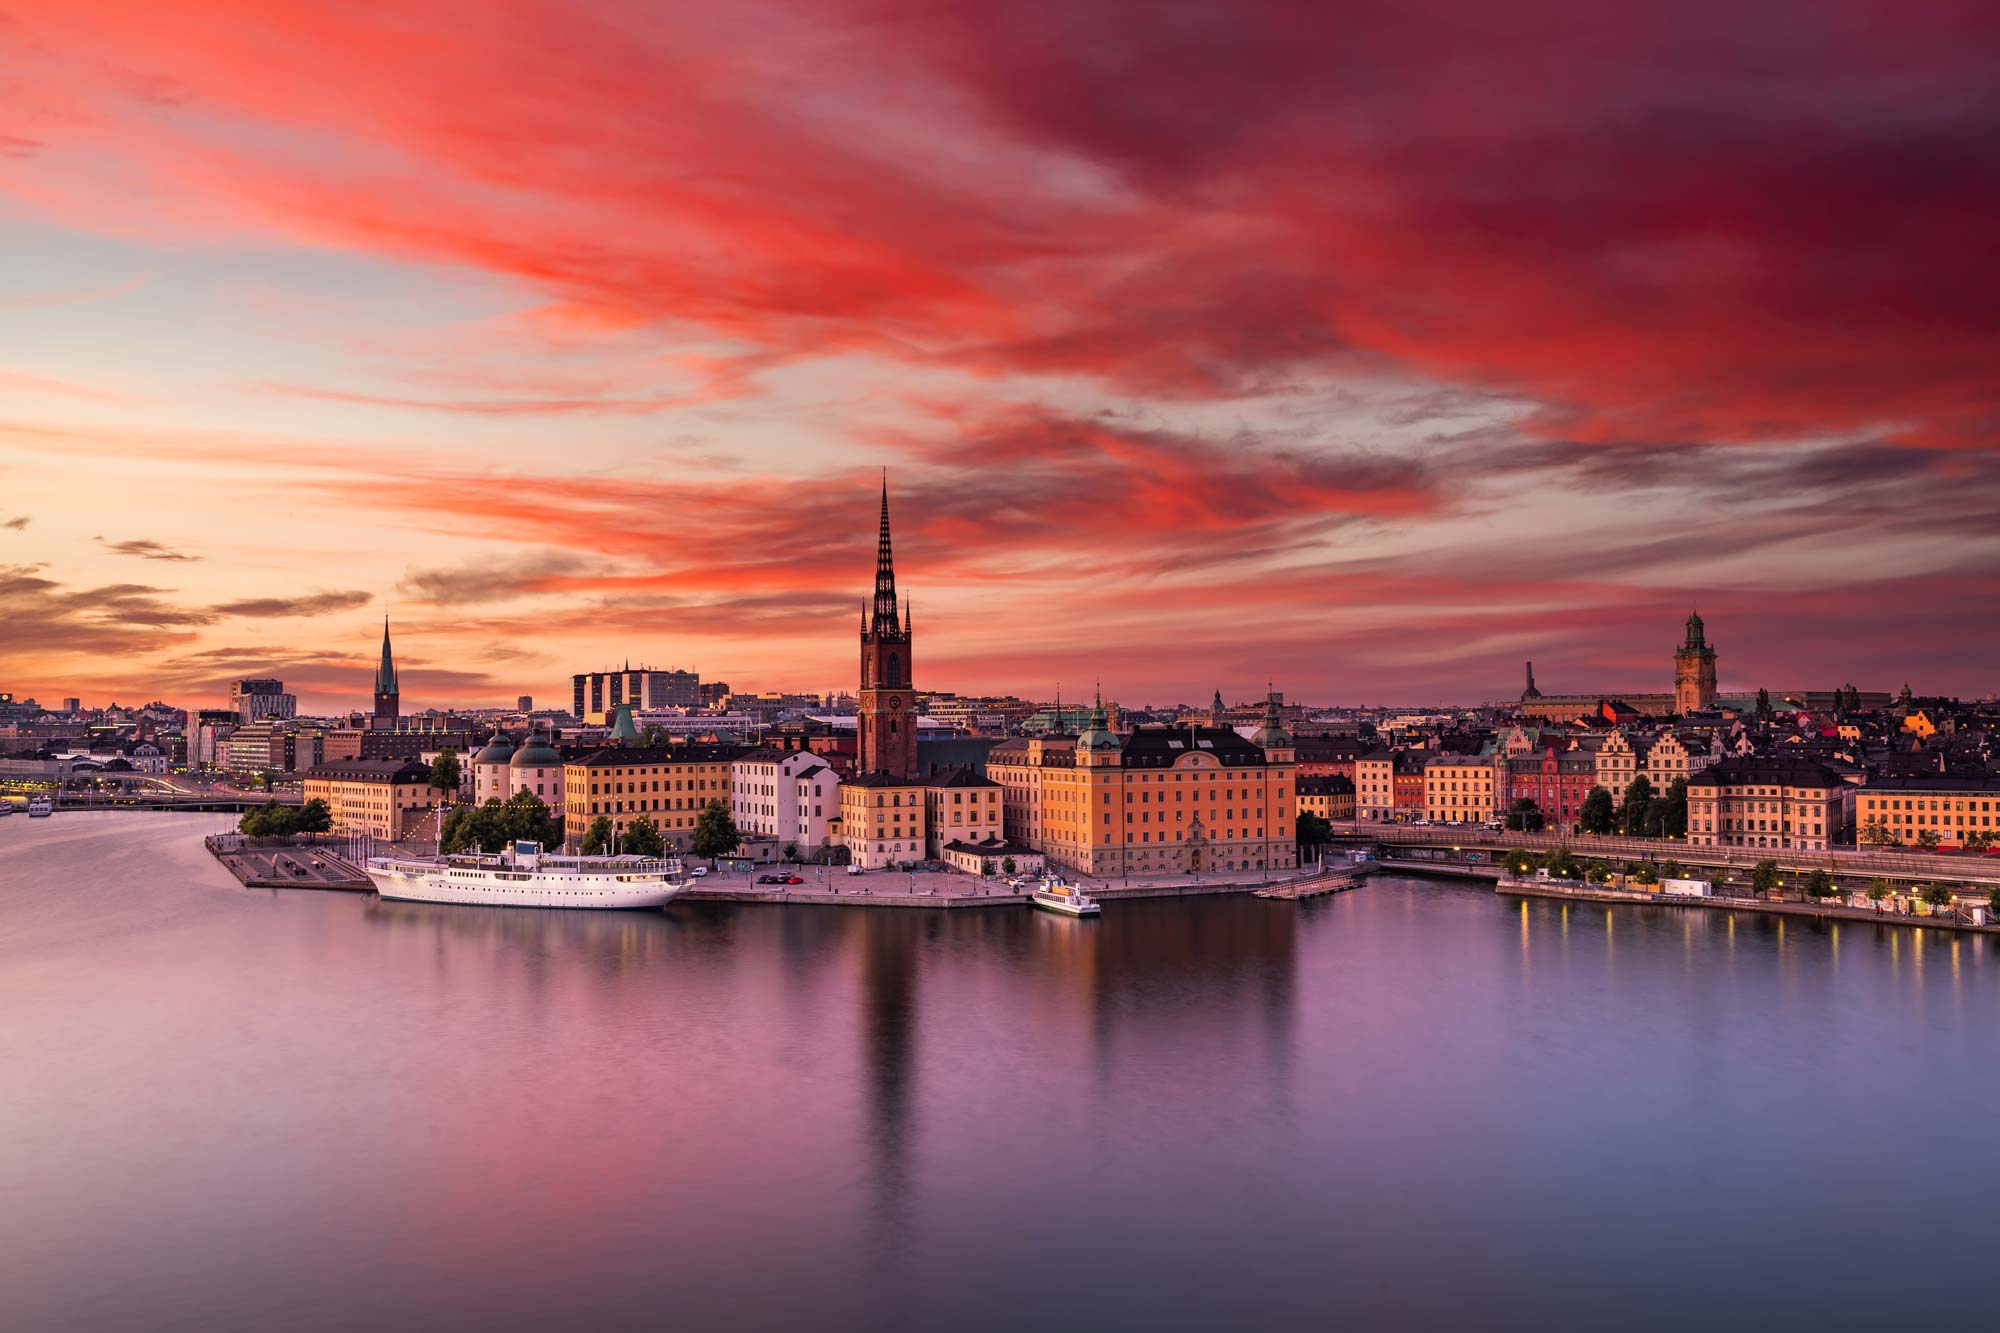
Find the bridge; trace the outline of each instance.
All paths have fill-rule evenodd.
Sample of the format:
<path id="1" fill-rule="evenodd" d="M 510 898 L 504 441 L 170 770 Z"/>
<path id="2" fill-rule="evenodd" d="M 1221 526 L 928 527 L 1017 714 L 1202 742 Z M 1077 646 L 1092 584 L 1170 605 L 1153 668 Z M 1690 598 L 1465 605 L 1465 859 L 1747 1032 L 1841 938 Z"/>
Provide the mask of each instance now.
<path id="1" fill-rule="evenodd" d="M 1773 860 L 1787 881 L 1819 869 L 1829 872 L 1844 889 L 1861 880 L 1881 878 L 1898 887 L 1921 884 L 1956 886 L 2000 887 L 2000 855 L 1929 853 L 1902 850 L 1838 848 L 1822 851 L 1691 846 L 1682 840 L 1543 833 L 1496 832 L 1474 826 L 1422 826 L 1342 821 L 1333 826 L 1336 843 L 1380 846 L 1385 863 L 1418 867 L 1454 868 L 1460 873 L 1492 873 L 1497 877 L 1504 854 L 1517 849 L 1545 854 L 1564 847 L 1581 862 L 1598 859 L 1616 868 L 1628 861 L 1660 863 L 1671 860 L 1713 872 L 1720 883 L 1747 884 L 1753 867 L 1762 860 Z"/>
<path id="2" fill-rule="evenodd" d="M 59 791 L 54 794 L 57 810 L 161 810 L 239 812 L 260 808 L 274 801 L 279 804 L 297 806 L 304 802 L 298 793 L 250 793 L 230 791 L 193 792 L 171 789 L 127 790 L 121 791 Z"/>

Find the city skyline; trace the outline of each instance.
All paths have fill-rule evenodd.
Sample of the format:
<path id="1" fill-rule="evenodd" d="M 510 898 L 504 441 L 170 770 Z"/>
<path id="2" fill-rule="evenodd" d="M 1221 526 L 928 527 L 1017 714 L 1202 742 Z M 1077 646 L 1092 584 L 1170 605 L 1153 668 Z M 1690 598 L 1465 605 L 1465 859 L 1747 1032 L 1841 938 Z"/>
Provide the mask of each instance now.
<path id="1" fill-rule="evenodd" d="M 1720 686 L 1989 694 L 2000 550 L 1992 381 L 2000 278 L 1976 254 L 1996 201 L 1990 15 L 1969 7 L 1910 21 L 1877 4 L 1790 6 L 1754 25 L 1724 7 L 1422 7 L 1458 40 L 1422 41 L 1393 14 L 1185 9 L 1140 31 L 1113 5 L 905 12 L 860 5 L 479 10 L 441 2 L 373 13 L 102 3 L 11 12 L 0 33 L 10 95 L 29 111 L 0 140 L 0 626 L 0 686 L 21 695 L 220 702 L 235 677 L 279 677 L 309 711 L 364 709 L 384 614 L 394 621 L 405 709 L 566 698 L 569 675 L 639 654 L 747 688 L 842 687 L 881 469 L 896 495 L 898 568 L 925 624 L 923 685 L 969 692 L 1190 701 L 1262 690 L 1337 704 L 1505 699 L 1532 658 L 1547 691 L 1668 690 L 1678 626 L 1698 607 L 1722 649 Z"/>

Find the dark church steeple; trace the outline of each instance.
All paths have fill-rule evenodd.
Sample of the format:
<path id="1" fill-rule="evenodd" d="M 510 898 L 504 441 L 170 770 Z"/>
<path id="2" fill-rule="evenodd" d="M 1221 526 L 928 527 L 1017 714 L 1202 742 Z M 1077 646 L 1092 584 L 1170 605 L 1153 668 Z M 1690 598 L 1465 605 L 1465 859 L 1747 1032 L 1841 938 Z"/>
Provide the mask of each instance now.
<path id="1" fill-rule="evenodd" d="M 374 686 L 374 726 L 379 729 L 393 728 L 399 716 L 399 680 L 393 659 L 388 619 L 385 614 L 380 660 Z"/>
<path id="2" fill-rule="evenodd" d="M 857 770 L 863 774 L 879 772 L 910 779 L 917 774 L 915 701 L 911 689 L 912 627 L 907 609 L 898 610 L 885 473 L 881 498 L 874 596 L 861 632 L 861 686 L 857 725 Z"/>

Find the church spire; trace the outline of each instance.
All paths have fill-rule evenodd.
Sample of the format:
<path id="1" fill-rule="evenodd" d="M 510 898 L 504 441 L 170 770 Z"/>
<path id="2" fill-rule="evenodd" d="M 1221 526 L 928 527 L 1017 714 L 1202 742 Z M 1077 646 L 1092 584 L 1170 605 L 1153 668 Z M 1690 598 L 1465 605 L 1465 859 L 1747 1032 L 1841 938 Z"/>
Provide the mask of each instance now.
<path id="1" fill-rule="evenodd" d="M 903 632 L 898 613 L 893 561 L 889 510 L 885 468 L 882 483 L 875 592 L 870 632 L 876 635 L 898 636 Z"/>
<path id="2" fill-rule="evenodd" d="M 388 618 L 385 614 L 380 660 L 375 685 L 375 694 L 380 695 L 394 695 L 399 693 L 398 679 L 393 660 Z"/>

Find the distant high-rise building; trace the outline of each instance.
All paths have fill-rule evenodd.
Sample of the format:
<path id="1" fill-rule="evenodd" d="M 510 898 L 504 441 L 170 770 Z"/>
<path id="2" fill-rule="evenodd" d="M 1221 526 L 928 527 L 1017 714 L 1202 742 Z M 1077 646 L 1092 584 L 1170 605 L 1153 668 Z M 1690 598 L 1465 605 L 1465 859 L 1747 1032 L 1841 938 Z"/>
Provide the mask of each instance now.
<path id="1" fill-rule="evenodd" d="M 531 695 L 522 695 L 517 697 L 517 710 L 524 713 L 531 712 L 533 707 L 533 700 Z"/>
<path id="2" fill-rule="evenodd" d="M 702 689 L 697 672 L 630 667 L 629 663 L 617 670 L 573 674 L 572 713 L 587 725 L 604 725 L 621 704 L 631 704 L 637 710 L 700 708 L 702 701 Z"/>
<path id="3" fill-rule="evenodd" d="M 1675 711 L 1682 714 L 1708 710 L 1713 706 L 1717 693 L 1716 650 L 1706 643 L 1703 622 L 1698 613 L 1691 613 L 1686 623 L 1685 641 L 1675 654 Z"/>
<path id="4" fill-rule="evenodd" d="M 81 711 L 80 699 L 76 697 L 66 697 L 63 702 L 63 712 L 73 714 Z"/>
<path id="5" fill-rule="evenodd" d="M 393 661 L 388 619 L 385 615 L 380 661 L 374 685 L 374 702 L 372 727 L 392 731 L 400 714 L 399 678 Z"/>
<path id="6" fill-rule="evenodd" d="M 238 723 L 244 725 L 267 719 L 290 720 L 296 716 L 296 697 L 284 691 L 283 681 L 269 678 L 239 679 L 231 685 L 230 706 Z"/>

